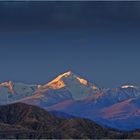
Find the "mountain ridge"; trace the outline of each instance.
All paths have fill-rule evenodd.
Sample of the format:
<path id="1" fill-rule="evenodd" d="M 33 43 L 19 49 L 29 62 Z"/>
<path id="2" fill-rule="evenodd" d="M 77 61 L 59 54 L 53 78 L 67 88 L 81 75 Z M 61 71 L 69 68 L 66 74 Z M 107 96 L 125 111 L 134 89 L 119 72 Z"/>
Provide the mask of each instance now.
<path id="1" fill-rule="evenodd" d="M 0 138 L 52 138 L 59 139 L 63 138 L 64 139 L 71 138 L 75 139 L 88 138 L 88 139 L 92 138 L 121 138 L 124 134 L 120 132 L 119 131 L 107 128 L 105 128 L 89 120 L 75 117 L 73 118 L 61 118 L 54 116 L 45 110 L 38 107 L 37 106 L 29 105 L 22 103 L 15 103 L 8 105 L 0 106 L 0 114 L 1 112 L 0 119 Z"/>
<path id="2" fill-rule="evenodd" d="M 80 77 L 82 76 L 77 76 L 79 75 L 73 73 L 73 72 L 69 70 L 70 71 L 63 72 L 65 73 L 60 74 L 55 78 L 49 82 L 48 82 L 44 84 L 34 84 L 32 85 L 37 85 L 38 89 L 47 87 L 49 88 L 55 89 L 55 87 L 53 88 L 53 85 L 50 84 L 57 83 L 60 79 L 60 81 L 65 77 L 75 77 L 81 84 L 86 85 L 91 84 L 95 90 L 100 88 L 95 85 L 97 84 L 94 84 L 83 78 Z M 14 83 L 18 83 L 17 82 L 13 82 L 9 80 L 10 81 L 5 81 L 0 83 L 0 88 L 2 87 L 6 87 L 10 89 L 9 92 L 10 90 L 12 94 L 13 93 L 15 92 L 13 89 Z M 138 86 L 130 84 L 124 84 L 122 85 L 115 88 L 118 88 L 139 88 Z M 61 81 L 60 83 L 60 87 L 58 87 L 58 89 L 61 88 Z M 63 82 L 62 87 L 63 87 L 65 86 Z M 116 89 L 112 87 L 113 88 L 109 88 L 110 89 Z M 107 86 L 105 89 L 109 89 L 108 88 Z"/>

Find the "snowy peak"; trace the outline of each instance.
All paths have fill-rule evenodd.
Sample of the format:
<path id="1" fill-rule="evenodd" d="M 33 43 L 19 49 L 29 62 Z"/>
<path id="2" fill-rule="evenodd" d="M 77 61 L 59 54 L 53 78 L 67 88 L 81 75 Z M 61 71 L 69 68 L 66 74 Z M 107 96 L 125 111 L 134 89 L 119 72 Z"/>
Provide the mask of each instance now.
<path id="1" fill-rule="evenodd" d="M 70 71 L 69 71 L 67 72 L 66 72 L 62 74 L 61 74 L 53 80 L 44 86 L 44 87 L 48 87 L 54 89 L 58 89 L 62 88 L 66 86 L 63 80 L 63 78 L 66 78 L 74 76 L 72 75 L 74 74 Z"/>
<path id="2" fill-rule="evenodd" d="M 14 84 L 10 81 L 5 81 L 7 82 L 0 83 L 0 88 L 3 87 L 4 87 L 8 88 L 8 92 L 11 93 L 15 93 L 14 88 L 13 90 L 13 86 Z"/>
<path id="3" fill-rule="evenodd" d="M 74 73 L 72 71 L 68 71 L 64 73 L 59 75 L 58 77 L 62 78 L 63 77 L 74 76 Z"/>
<path id="4" fill-rule="evenodd" d="M 137 86 L 131 85 L 125 85 L 121 86 L 121 88 L 139 88 Z"/>
<path id="5" fill-rule="evenodd" d="M 85 86 L 89 86 L 90 83 L 86 80 L 80 77 L 79 77 L 70 71 L 66 72 L 62 74 L 61 74 L 53 80 L 47 84 L 42 87 L 48 87 L 54 89 L 58 89 L 62 88 L 66 86 L 71 86 L 71 83 L 73 86 L 73 83 L 78 84 L 84 85 Z M 95 85 L 93 85 L 93 89 L 96 89 Z"/>
<path id="6" fill-rule="evenodd" d="M 62 74 L 61 74 L 55 78 L 55 79 L 48 83 L 44 85 L 39 87 L 38 92 L 44 93 L 48 91 L 49 90 L 62 90 L 60 91 L 64 90 L 64 94 L 66 91 L 71 93 L 72 98 L 76 100 L 80 100 L 83 99 L 92 94 L 95 94 L 97 92 L 98 88 L 96 85 L 92 84 L 86 80 L 82 78 L 81 77 L 76 75 L 70 71 L 66 72 Z"/>
<path id="7" fill-rule="evenodd" d="M 0 83 L 0 105 L 2 104 L 6 104 L 15 102 L 22 99 L 33 95 L 38 88 L 38 86 L 37 85 L 33 85 L 21 83 L 14 83 L 10 81 L 5 81 L 7 82 Z"/>

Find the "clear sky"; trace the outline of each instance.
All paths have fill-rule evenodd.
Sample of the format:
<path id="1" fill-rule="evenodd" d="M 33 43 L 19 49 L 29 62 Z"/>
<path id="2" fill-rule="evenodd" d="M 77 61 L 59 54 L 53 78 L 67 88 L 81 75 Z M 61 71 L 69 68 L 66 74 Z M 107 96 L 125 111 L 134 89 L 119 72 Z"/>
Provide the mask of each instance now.
<path id="1" fill-rule="evenodd" d="M 96 82 L 99 86 L 110 87 L 118 86 L 122 84 L 133 84 L 140 85 L 140 7 L 140 2 L 0 2 L 0 76 L 1 82 L 7 80 L 17 81 L 31 83 L 45 83 L 51 80 L 56 76 L 66 71 L 70 70 L 74 73 L 82 76 L 92 82 Z"/>

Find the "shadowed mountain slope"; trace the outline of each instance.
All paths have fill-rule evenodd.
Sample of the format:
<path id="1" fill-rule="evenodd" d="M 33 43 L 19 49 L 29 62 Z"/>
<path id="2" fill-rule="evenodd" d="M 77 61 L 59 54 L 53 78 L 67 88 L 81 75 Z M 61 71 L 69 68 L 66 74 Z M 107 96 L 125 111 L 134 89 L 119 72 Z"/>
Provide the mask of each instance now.
<path id="1" fill-rule="evenodd" d="M 52 115 L 45 110 L 38 107 L 21 103 L 15 103 L 17 104 L 13 104 L 2 106 L 0 106 L 0 138 L 120 138 L 122 137 L 122 133 L 118 131 L 111 129 L 105 128 L 91 121 L 86 119 L 76 118 L 59 118 Z"/>

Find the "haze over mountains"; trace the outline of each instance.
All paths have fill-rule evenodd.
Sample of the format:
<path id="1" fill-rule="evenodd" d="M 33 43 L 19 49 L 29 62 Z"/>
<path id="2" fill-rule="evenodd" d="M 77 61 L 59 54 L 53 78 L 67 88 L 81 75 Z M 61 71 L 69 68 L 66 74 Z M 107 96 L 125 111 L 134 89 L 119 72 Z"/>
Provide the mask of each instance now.
<path id="1" fill-rule="evenodd" d="M 21 83 L 14 83 L 10 81 L 6 82 L 0 84 L 0 104 L 2 105 L 20 102 L 38 106 L 52 112 L 53 111 L 69 114 L 71 116 L 76 116 L 82 118 L 86 118 L 94 121 L 101 125 L 122 130 L 131 130 L 135 129 L 140 128 L 140 109 L 139 111 L 140 103 L 140 88 L 134 85 L 124 85 L 120 87 L 114 88 L 99 88 L 95 83 L 91 83 L 87 80 L 81 77 L 76 75 L 70 71 L 61 74 L 53 80 L 48 83 L 41 85 L 32 85 Z"/>

